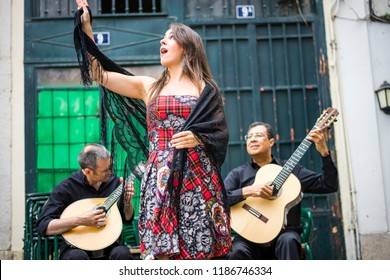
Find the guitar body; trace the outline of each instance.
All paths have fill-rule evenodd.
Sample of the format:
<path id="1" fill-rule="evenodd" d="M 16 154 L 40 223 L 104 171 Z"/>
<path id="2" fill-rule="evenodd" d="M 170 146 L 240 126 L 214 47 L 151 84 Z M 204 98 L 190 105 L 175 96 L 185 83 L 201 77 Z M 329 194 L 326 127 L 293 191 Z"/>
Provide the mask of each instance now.
<path id="1" fill-rule="evenodd" d="M 274 239 L 275 239 L 282 229 L 285 223 L 285 219 L 289 209 L 290 209 L 301 201 L 302 197 L 300 182 L 295 175 L 290 174 L 284 183 L 277 196 L 274 200 L 269 200 L 258 197 L 249 197 L 245 200 L 231 207 L 231 226 L 234 231 L 244 238 L 252 242 L 260 244 L 267 245 Z M 269 164 L 262 167 L 256 174 L 255 183 L 271 183 L 283 168 L 275 164 Z M 260 218 L 250 212 L 254 211 L 255 212 L 263 216 Z"/>
<path id="2" fill-rule="evenodd" d="M 98 228 L 94 226 L 79 226 L 67 232 L 62 234 L 65 240 L 70 244 L 78 248 L 89 251 L 94 251 L 103 249 L 114 243 L 119 237 L 122 231 L 122 219 L 116 203 L 115 202 L 106 214 L 107 223 L 104 227 Z M 103 204 L 106 198 L 90 198 L 86 199 L 83 199 L 76 201 L 68 206 L 61 215 L 61 218 L 67 218 L 79 215 L 79 214 L 90 210 L 96 208 L 97 205 Z"/>

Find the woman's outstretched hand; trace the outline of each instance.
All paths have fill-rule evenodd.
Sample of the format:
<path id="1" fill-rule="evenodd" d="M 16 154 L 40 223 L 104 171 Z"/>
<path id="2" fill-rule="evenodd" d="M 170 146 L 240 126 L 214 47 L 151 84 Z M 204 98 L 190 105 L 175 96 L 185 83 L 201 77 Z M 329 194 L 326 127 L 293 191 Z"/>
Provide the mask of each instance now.
<path id="1" fill-rule="evenodd" d="M 88 4 L 87 0 L 76 0 L 76 3 L 78 7 L 78 9 L 83 8 L 87 6 L 88 6 Z"/>
<path id="2" fill-rule="evenodd" d="M 89 23 L 90 21 L 90 16 L 87 7 L 88 7 L 88 3 L 87 0 L 76 0 L 76 3 L 78 7 L 78 9 L 83 9 L 83 13 L 81 17 L 82 24 L 83 23 Z"/>
<path id="3" fill-rule="evenodd" d="M 81 21 L 83 30 L 94 42 L 92 28 L 91 24 L 91 20 L 89 12 L 87 6 L 88 8 L 88 4 L 87 0 L 76 0 L 76 3 L 78 7 L 78 9 L 83 9 L 83 12 L 81 16 Z"/>

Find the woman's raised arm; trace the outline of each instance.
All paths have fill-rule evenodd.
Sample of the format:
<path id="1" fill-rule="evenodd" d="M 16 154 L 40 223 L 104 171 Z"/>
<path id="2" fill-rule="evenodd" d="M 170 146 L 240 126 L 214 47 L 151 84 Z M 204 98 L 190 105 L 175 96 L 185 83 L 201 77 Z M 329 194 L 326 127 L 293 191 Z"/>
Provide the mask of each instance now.
<path id="1" fill-rule="evenodd" d="M 91 74 L 93 80 L 112 91 L 124 96 L 140 99 L 146 102 L 147 98 L 147 94 L 149 90 L 151 85 L 155 80 L 154 78 L 145 76 L 131 76 L 116 72 L 106 71 L 95 57 L 90 56 Z M 78 5 L 78 9 L 82 8 L 83 12 L 81 16 L 82 27 L 85 34 L 94 41 L 90 15 L 87 7 L 89 3 L 85 0 L 76 0 L 76 4 Z"/>

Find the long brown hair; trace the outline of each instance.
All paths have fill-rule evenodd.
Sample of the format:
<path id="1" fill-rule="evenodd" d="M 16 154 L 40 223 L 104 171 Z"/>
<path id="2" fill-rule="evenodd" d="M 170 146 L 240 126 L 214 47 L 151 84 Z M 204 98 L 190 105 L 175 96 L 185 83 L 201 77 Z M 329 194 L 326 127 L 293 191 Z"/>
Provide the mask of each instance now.
<path id="1" fill-rule="evenodd" d="M 209 84 L 217 90 L 217 86 L 211 73 L 202 39 L 196 32 L 186 25 L 179 23 L 171 23 L 169 27 L 170 28 L 174 39 L 184 50 L 183 65 L 183 71 L 198 88 L 200 93 L 202 88 L 202 81 Z M 153 83 L 150 89 L 150 93 L 149 102 L 155 99 L 159 94 L 169 79 L 169 74 L 167 69 L 165 69 L 159 79 Z"/>

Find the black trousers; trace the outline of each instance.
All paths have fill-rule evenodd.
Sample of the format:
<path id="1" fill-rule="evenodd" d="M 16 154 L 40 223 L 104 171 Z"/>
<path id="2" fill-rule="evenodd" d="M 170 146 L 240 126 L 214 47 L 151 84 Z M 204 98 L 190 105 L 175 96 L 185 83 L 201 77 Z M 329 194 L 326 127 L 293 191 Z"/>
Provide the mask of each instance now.
<path id="1" fill-rule="evenodd" d="M 228 253 L 226 259 L 231 260 L 276 260 L 274 259 L 283 260 L 299 260 L 301 252 L 301 244 L 300 235 L 295 231 L 285 231 L 279 235 L 273 243 L 269 246 L 265 246 L 253 243 L 239 236 L 234 237 L 232 251 Z"/>
<path id="2" fill-rule="evenodd" d="M 133 260 L 134 258 L 130 251 L 129 247 L 114 244 L 107 248 L 103 250 L 103 256 L 98 257 L 94 257 L 94 254 L 91 252 L 68 246 L 62 250 L 61 249 L 60 258 L 62 260 L 87 260 L 91 259 L 112 260 Z"/>

